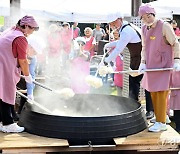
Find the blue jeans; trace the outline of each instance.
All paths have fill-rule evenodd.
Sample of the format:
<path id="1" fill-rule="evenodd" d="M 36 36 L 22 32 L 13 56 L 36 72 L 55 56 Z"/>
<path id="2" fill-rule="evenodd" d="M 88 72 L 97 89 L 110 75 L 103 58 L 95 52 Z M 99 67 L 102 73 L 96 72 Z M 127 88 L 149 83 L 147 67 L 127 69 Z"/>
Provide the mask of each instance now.
<path id="1" fill-rule="evenodd" d="M 35 57 L 33 58 L 32 58 L 30 63 L 29 66 L 29 71 L 33 79 L 35 79 L 35 71 L 37 62 L 37 58 Z M 26 83 L 27 91 L 27 95 L 32 95 L 33 93 L 34 87 L 35 87 L 34 83 L 30 84 L 31 83 Z"/>

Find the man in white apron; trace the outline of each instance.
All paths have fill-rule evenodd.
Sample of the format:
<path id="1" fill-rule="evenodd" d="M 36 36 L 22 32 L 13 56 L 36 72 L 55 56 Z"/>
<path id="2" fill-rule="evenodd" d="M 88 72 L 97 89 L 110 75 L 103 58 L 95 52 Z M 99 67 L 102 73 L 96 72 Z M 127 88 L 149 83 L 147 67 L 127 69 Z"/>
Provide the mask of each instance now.
<path id="1" fill-rule="evenodd" d="M 7 132 L 20 132 L 24 131 L 24 127 L 21 127 L 14 123 L 12 116 L 12 110 L 11 112 L 12 107 L 14 107 L 16 95 L 16 85 L 20 79 L 20 75 L 21 71 L 25 77 L 26 82 L 31 83 L 32 83 L 32 78 L 30 74 L 29 73 L 29 68 L 27 59 L 27 55 L 26 51 L 28 46 L 28 41 L 27 43 L 26 37 L 31 34 L 36 30 L 39 28 L 37 23 L 33 17 L 31 16 L 25 16 L 19 20 L 16 26 L 13 27 L 3 32 L 0 37 L 0 71 L 1 69 L 0 78 L 0 131 Z"/>
<path id="2" fill-rule="evenodd" d="M 173 67 L 175 71 L 180 71 L 180 50 L 178 41 L 172 28 L 170 24 L 161 20 L 156 19 L 155 15 L 156 13 L 154 9 L 151 5 L 147 4 L 139 7 L 139 14 L 144 24 L 142 28 L 142 46 L 141 59 L 141 63 L 139 67 L 139 72 L 143 72 L 145 69 L 149 69 L 168 68 Z M 153 72 L 145 72 L 143 78 L 142 83 L 142 87 L 150 92 L 152 100 L 154 111 L 156 117 L 156 121 L 154 125 L 149 128 L 149 131 L 153 132 L 157 132 L 167 130 L 166 123 L 167 97 L 169 92 L 169 88 L 171 71 L 155 71 Z"/>
<path id="3" fill-rule="evenodd" d="M 115 14 L 112 18 L 110 23 L 110 27 L 115 30 L 115 29 L 119 31 L 120 39 L 106 44 L 105 44 L 104 48 L 106 49 L 111 48 L 112 50 L 108 57 L 106 57 L 104 61 L 107 63 L 112 62 L 110 61 L 115 61 L 116 57 L 123 52 L 124 48 L 127 47 L 130 53 L 130 68 L 133 70 L 137 70 L 139 66 L 141 59 L 141 52 L 142 48 L 141 39 L 141 33 L 140 35 L 141 29 L 136 26 L 132 24 L 130 24 L 126 21 L 122 18 L 124 18 L 122 14 Z M 135 77 L 129 75 L 129 97 L 138 101 L 139 99 L 140 83 L 142 79 L 143 75 L 144 74 L 141 74 Z M 147 114 L 146 112 L 146 117 L 149 119 L 153 117 L 154 116 L 151 98 L 150 93 L 146 90 L 145 89 L 146 106 Z"/>

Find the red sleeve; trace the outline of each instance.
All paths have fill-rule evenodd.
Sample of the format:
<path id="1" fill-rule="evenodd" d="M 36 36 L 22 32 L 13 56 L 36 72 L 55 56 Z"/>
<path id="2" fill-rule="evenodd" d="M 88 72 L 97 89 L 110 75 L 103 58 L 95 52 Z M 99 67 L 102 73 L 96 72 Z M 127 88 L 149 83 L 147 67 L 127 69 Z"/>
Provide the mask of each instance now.
<path id="1" fill-rule="evenodd" d="M 21 36 L 19 37 L 18 37 L 13 41 L 12 46 L 12 51 L 15 58 L 22 59 L 26 59 L 27 57 L 27 51 L 28 43 L 25 37 Z"/>

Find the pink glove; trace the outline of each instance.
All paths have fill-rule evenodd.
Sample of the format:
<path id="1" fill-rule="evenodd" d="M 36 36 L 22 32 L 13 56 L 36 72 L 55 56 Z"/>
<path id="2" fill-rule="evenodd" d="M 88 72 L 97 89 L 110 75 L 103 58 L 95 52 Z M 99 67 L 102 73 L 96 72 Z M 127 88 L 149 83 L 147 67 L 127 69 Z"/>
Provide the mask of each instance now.
<path id="1" fill-rule="evenodd" d="M 33 80 L 31 75 L 27 76 L 23 76 L 25 77 L 25 81 L 28 83 L 33 83 Z"/>

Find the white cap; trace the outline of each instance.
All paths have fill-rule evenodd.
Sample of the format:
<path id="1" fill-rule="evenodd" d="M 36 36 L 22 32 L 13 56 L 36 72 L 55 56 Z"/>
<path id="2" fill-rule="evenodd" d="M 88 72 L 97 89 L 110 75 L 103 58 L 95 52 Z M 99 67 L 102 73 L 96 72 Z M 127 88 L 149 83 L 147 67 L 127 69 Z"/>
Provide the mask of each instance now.
<path id="1" fill-rule="evenodd" d="M 67 25 L 69 28 L 70 26 L 70 24 L 68 22 L 64 22 L 63 21 L 62 26 Z"/>
<path id="2" fill-rule="evenodd" d="M 115 12 L 117 13 L 109 14 L 108 17 L 108 22 L 112 22 L 119 18 L 124 18 L 124 15 L 120 12 Z"/>

